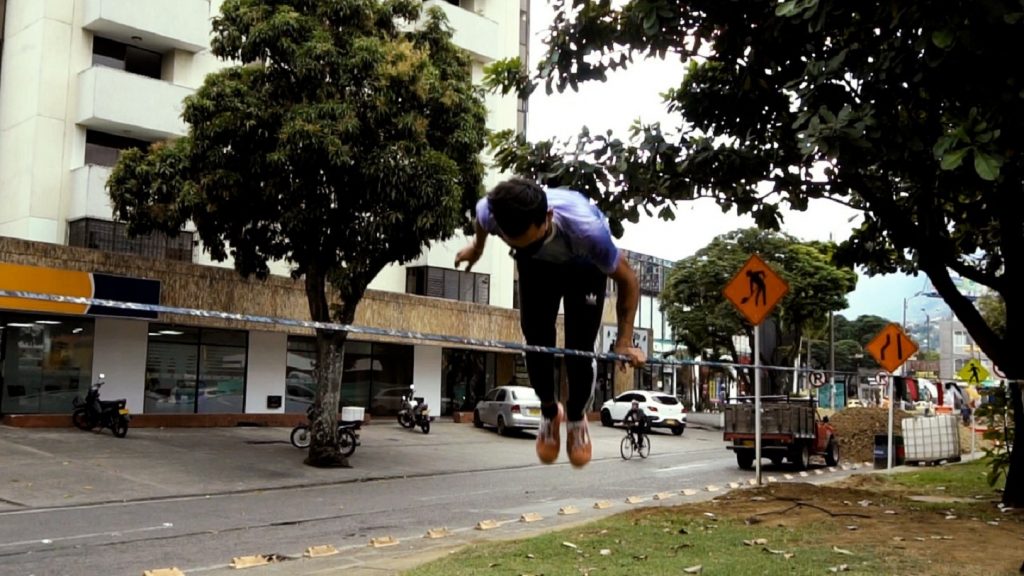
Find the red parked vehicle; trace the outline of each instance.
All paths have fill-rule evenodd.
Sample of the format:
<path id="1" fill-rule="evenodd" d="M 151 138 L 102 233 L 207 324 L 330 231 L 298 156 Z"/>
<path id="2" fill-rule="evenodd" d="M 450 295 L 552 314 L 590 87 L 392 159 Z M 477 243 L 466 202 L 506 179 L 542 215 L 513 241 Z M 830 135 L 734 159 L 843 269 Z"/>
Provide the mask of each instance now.
<path id="1" fill-rule="evenodd" d="M 761 399 L 762 414 L 761 423 L 761 454 L 776 465 L 781 464 L 784 458 L 801 470 L 808 468 L 811 456 L 822 456 L 829 467 L 839 463 L 839 443 L 828 417 L 821 418 L 814 398 L 793 398 L 786 396 L 766 396 Z M 725 406 L 723 439 L 731 444 L 726 448 L 735 452 L 738 466 L 743 469 L 750 469 L 754 466 L 755 450 L 754 398 L 750 396 L 732 398 Z"/>

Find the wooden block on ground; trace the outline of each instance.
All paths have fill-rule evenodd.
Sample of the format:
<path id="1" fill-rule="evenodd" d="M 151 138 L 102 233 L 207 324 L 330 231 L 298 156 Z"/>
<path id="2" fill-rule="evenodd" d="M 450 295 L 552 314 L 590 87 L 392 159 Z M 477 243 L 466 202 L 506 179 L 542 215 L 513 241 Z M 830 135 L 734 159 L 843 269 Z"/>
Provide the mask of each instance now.
<path id="1" fill-rule="evenodd" d="M 520 522 L 528 523 L 543 520 L 543 518 L 540 514 L 533 512 L 529 512 L 521 515 Z"/>
<path id="2" fill-rule="evenodd" d="M 499 525 L 497 521 L 493 520 L 481 520 L 475 527 L 475 529 L 480 530 L 488 530 L 497 528 Z"/>
<path id="3" fill-rule="evenodd" d="M 333 545 L 319 545 L 317 546 L 313 546 L 306 549 L 305 555 L 311 558 L 330 556 L 338 554 L 338 550 Z"/>
<path id="4" fill-rule="evenodd" d="M 654 495 L 654 500 L 666 500 L 672 497 L 672 494 L 667 492 L 662 492 Z"/>
<path id="5" fill-rule="evenodd" d="M 602 500 L 595 503 L 594 506 L 595 509 L 606 509 L 612 507 L 613 503 L 606 500 Z"/>
<path id="6" fill-rule="evenodd" d="M 685 496 L 693 496 L 697 494 L 697 490 L 693 489 L 684 489 L 680 492 Z"/>
<path id="7" fill-rule="evenodd" d="M 396 545 L 400 542 L 395 538 L 391 536 L 383 536 L 381 537 L 371 538 L 370 545 L 375 548 L 378 548 Z"/>
<path id="8" fill-rule="evenodd" d="M 643 502 L 645 500 L 641 497 L 637 496 L 630 496 L 626 498 L 625 502 L 631 504 L 635 504 Z"/>
<path id="9" fill-rule="evenodd" d="M 269 564 L 269 559 L 263 555 L 252 555 L 250 556 L 233 557 L 231 564 L 231 567 L 237 569 L 249 568 L 252 567 L 265 565 Z"/>
<path id="10" fill-rule="evenodd" d="M 451 535 L 452 533 L 445 526 L 440 528 L 434 528 L 428 529 L 425 535 L 426 538 L 435 539 L 443 538 Z"/>
<path id="11" fill-rule="evenodd" d="M 581 511 L 577 507 L 572 505 L 568 505 L 560 508 L 559 511 L 559 515 L 568 515 L 577 514 Z"/>
<path id="12" fill-rule="evenodd" d="M 150 570 L 146 570 L 143 572 L 143 576 L 185 576 L 183 572 L 175 566 L 170 568 L 163 568 Z"/>

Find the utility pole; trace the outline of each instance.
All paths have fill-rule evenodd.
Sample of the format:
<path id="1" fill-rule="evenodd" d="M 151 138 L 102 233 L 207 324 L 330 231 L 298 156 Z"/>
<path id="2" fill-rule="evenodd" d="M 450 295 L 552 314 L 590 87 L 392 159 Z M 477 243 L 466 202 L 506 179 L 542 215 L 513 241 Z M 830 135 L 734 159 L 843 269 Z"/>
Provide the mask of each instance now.
<path id="1" fill-rule="evenodd" d="M 836 408 L 836 390 L 835 367 L 835 337 L 834 314 L 831 310 L 829 315 L 830 333 L 830 340 L 829 344 L 830 358 L 830 390 L 831 410 L 834 412 Z"/>

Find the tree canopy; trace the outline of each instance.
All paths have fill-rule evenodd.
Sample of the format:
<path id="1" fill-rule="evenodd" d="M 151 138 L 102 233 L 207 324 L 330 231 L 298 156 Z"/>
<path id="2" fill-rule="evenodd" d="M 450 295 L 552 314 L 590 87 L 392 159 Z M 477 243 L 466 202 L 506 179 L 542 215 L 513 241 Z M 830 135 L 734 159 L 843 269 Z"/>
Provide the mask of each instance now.
<path id="1" fill-rule="evenodd" d="M 716 360 L 724 356 L 739 361 L 740 356 L 733 337 L 744 333 L 748 339 L 749 349 L 753 351 L 753 328 L 722 295 L 722 290 L 752 253 L 757 253 L 789 284 L 789 291 L 772 312 L 773 321 L 764 323 L 774 332 L 769 340 L 777 345 L 762 348 L 762 364 L 791 366 L 799 352 L 798 345 L 810 327 L 827 322 L 830 311 L 845 309 L 846 295 L 856 287 L 856 275 L 851 269 L 836 267 L 831 261 L 832 245 L 818 242 L 802 242 L 790 235 L 751 228 L 719 235 L 692 256 L 677 262 L 669 272 L 661 298 L 662 306 L 675 337 L 694 355 L 700 355 Z M 784 392 L 789 373 L 772 372 L 769 378 L 769 389 L 777 393 Z"/>
<path id="2" fill-rule="evenodd" d="M 1007 65 L 1006 56 L 1024 53 L 1024 7 L 1019 0 L 977 0 L 849 3 L 832 0 L 695 0 L 556 1 L 545 54 L 532 72 L 510 61 L 494 67 L 490 85 L 528 95 L 541 82 L 549 90 L 577 89 L 631 63 L 639 55 L 688 61 L 687 73 L 663 96 L 668 110 L 680 117 L 675 127 L 638 123 L 625 140 L 612 134 L 592 135 L 585 129 L 568 141 L 531 143 L 509 132 L 494 138 L 502 166 L 584 190 L 614 216 L 633 219 L 640 207 L 659 209 L 663 217 L 673 217 L 671 203 L 709 196 L 725 209 L 750 214 L 761 227 L 778 227 L 780 205 L 804 210 L 812 199 L 827 199 L 861 211 L 861 220 L 837 253 L 843 263 L 861 265 L 870 273 L 923 272 L 982 349 L 1014 379 L 1024 378 L 1024 365 L 1012 361 L 1024 338 L 1024 214 L 1016 205 L 1024 183 L 1024 67 Z M 953 281 L 956 275 L 990 288 L 1005 302 L 1005 331 L 1000 335 Z M 1003 500 L 1009 505 L 1024 506 L 1024 451 L 1016 451 Z M 1020 404 L 1020 392 L 1013 383 L 1012 402 Z"/>
<path id="3" fill-rule="evenodd" d="M 473 84 L 470 57 L 451 42 L 452 33 L 441 10 L 434 7 L 420 23 L 422 2 L 413 0 L 226 0 L 213 23 L 212 52 L 220 59 L 235 63 L 207 76 L 202 86 L 185 100 L 183 117 L 188 126 L 187 136 L 140 151 L 125 151 L 108 183 L 116 215 L 135 233 L 157 230 L 176 231 L 189 220 L 215 261 L 231 258 L 240 274 L 266 277 L 271 260 L 289 263 L 293 276 L 304 280 L 312 320 L 350 323 L 369 284 L 386 265 L 413 260 L 433 241 L 447 238 L 467 223 L 467 213 L 481 193 L 483 167 L 478 157 L 484 146 L 486 113 L 481 89 Z M 345 333 L 319 331 L 318 336 L 316 414 L 309 463 L 336 462 L 334 443 Z"/>

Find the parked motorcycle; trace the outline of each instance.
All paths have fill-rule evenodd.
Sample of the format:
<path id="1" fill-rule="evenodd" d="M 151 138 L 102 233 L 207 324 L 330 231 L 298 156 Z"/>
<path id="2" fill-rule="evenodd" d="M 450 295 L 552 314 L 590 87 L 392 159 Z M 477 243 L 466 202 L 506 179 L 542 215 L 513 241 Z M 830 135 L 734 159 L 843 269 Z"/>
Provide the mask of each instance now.
<path id="1" fill-rule="evenodd" d="M 100 388 L 105 384 L 105 375 L 101 373 L 97 382 L 92 384 L 84 400 L 79 397 L 74 398 L 73 402 L 72 423 L 81 430 L 88 431 L 98 427 L 110 429 L 115 437 L 122 438 L 126 436 L 130 419 L 130 415 L 126 405 L 126 399 L 120 399 L 109 401 L 100 401 Z"/>
<path id="2" fill-rule="evenodd" d="M 398 423 L 403 427 L 409 429 L 419 426 L 426 435 L 430 430 L 431 417 L 429 415 L 429 408 L 423 397 L 412 397 L 413 389 L 414 388 L 410 387 L 410 393 L 403 397 L 402 406 L 397 416 Z"/>
<path id="3" fill-rule="evenodd" d="M 339 420 L 337 432 L 340 454 L 345 457 L 351 456 L 360 443 L 359 436 L 359 430 L 362 424 L 362 420 L 352 421 Z M 291 430 L 290 439 L 293 446 L 300 449 L 305 449 L 310 446 L 312 433 L 308 422 L 296 426 Z M 307 412 L 310 422 L 314 416 L 314 407 L 311 405 Z"/>

